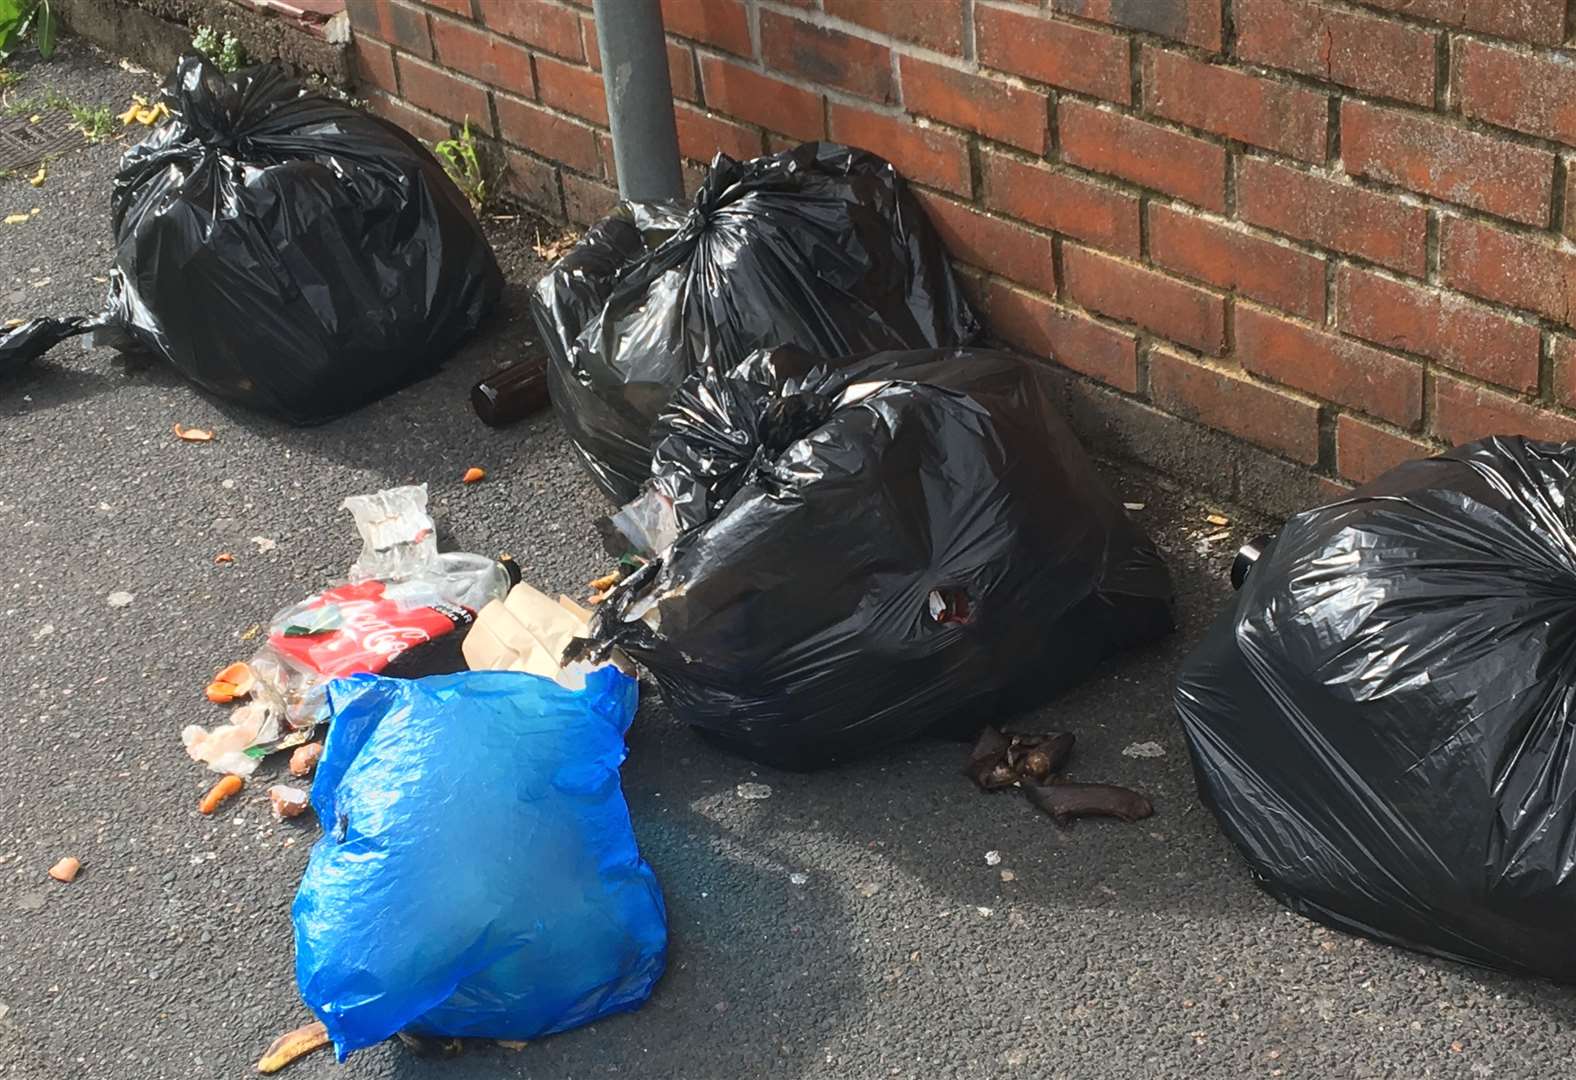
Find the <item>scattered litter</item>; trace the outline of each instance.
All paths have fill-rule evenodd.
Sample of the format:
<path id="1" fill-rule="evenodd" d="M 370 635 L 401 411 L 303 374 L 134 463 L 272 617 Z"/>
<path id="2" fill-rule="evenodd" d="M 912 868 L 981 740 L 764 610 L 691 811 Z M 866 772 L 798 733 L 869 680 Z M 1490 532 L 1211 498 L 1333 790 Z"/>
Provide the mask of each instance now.
<path id="1" fill-rule="evenodd" d="M 117 116 L 124 127 L 135 123 L 150 127 L 170 117 L 170 111 L 168 106 L 163 100 L 151 105 L 143 95 L 136 94 L 132 96 L 132 104 L 121 114 Z"/>
<path id="2" fill-rule="evenodd" d="M 4 224 L 9 225 L 14 225 L 24 223 L 30 220 L 30 215 L 22 213 L 14 213 L 6 216 L 3 220 Z"/>
<path id="3" fill-rule="evenodd" d="M 1153 815 L 1152 805 L 1147 798 L 1129 789 L 1107 784 L 1057 782 L 1043 785 L 1025 785 L 1024 789 L 1031 803 L 1048 813 L 1058 825 L 1066 827 L 1078 818 L 1092 816 L 1114 817 L 1130 823 Z"/>
<path id="4" fill-rule="evenodd" d="M 796 886 L 801 886 L 806 884 L 809 880 L 808 875 L 801 872 L 794 872 L 789 875 L 789 882 Z"/>
<path id="5" fill-rule="evenodd" d="M 108 607 L 117 608 L 122 608 L 131 604 L 135 598 L 135 594 L 125 591 L 114 591 L 109 594 L 107 598 Z"/>
<path id="6" fill-rule="evenodd" d="M 995 850 L 985 852 L 985 862 L 987 866 L 998 866 L 1002 860 L 1000 852 Z"/>
<path id="7" fill-rule="evenodd" d="M 55 627 L 51 624 L 46 623 L 40 627 L 33 633 L 32 638 L 33 642 L 37 643 L 50 636 L 55 632 Z"/>
<path id="8" fill-rule="evenodd" d="M 190 442 L 211 442 L 214 438 L 214 434 L 211 430 L 198 428 L 188 428 L 176 422 L 173 426 L 172 431 L 178 439 Z"/>
<path id="9" fill-rule="evenodd" d="M 1004 882 L 1011 882 L 1016 880 L 1016 875 L 1014 871 L 1010 869 L 1003 869 L 1000 873 L 1000 879 Z"/>
<path id="10" fill-rule="evenodd" d="M 462 478 L 462 483 L 467 484 L 473 484 L 481 481 L 486 478 L 487 473 L 483 468 L 473 466 L 467 469 Z"/>
<path id="11" fill-rule="evenodd" d="M 7 329 L 11 329 L 21 325 L 24 320 L 17 318 L 5 320 L 3 325 Z"/>
<path id="12" fill-rule="evenodd" d="M 986 906 L 977 906 L 975 909 L 979 916 L 988 918 L 992 916 L 994 912 L 993 908 Z"/>
<path id="13" fill-rule="evenodd" d="M 1124 502 L 1124 507 L 1127 511 L 1134 512 L 1139 512 L 1146 509 L 1146 503 L 1142 502 Z"/>
<path id="14" fill-rule="evenodd" d="M 1208 524 L 1219 527 L 1231 524 L 1229 518 L 1216 513 L 1211 513 L 1206 515 L 1205 519 Z"/>
<path id="15" fill-rule="evenodd" d="M 1165 756 L 1166 751 L 1159 743 L 1152 741 L 1148 742 L 1138 742 L 1128 745 L 1122 752 L 1123 756 L 1134 758 L 1157 758 Z"/>
<path id="16" fill-rule="evenodd" d="M 888 162 L 865 151 L 820 141 L 747 161 L 718 158 L 691 204 L 624 203 L 591 229 L 537 285 L 531 313 L 552 357 L 552 406 L 596 484 L 620 503 L 635 497 L 652 468 L 653 425 L 680 384 L 709 366 L 728 372 L 761 342 L 801 347 L 827 357 L 858 357 L 883 348 L 954 348 L 974 341 L 982 331 L 952 272 L 945 249 L 924 211 Z M 707 224 L 720 216 L 729 222 L 729 244 L 713 245 Z"/>
<path id="17" fill-rule="evenodd" d="M 737 785 L 736 794 L 741 798 L 747 800 L 762 800 L 770 798 L 772 794 L 772 788 L 768 784 L 753 782 L 748 782 Z"/>
<path id="18" fill-rule="evenodd" d="M 310 775 L 315 768 L 323 752 L 323 744 L 319 742 L 310 742 L 296 748 L 289 759 L 288 768 L 290 774 L 296 777 L 305 777 Z"/>
<path id="19" fill-rule="evenodd" d="M 243 777 L 231 774 L 223 777 L 212 786 L 199 803 L 199 811 L 205 815 L 212 815 L 221 804 L 241 791 L 244 785 Z"/>
<path id="20" fill-rule="evenodd" d="M 250 538 L 250 542 L 255 545 L 259 554 L 266 554 L 273 551 L 277 548 L 277 543 L 273 539 L 258 535 Z"/>
<path id="21" fill-rule="evenodd" d="M 879 892 L 881 887 L 878 883 L 871 882 L 862 883 L 857 886 L 857 891 L 863 898 L 871 898 Z"/>
<path id="22" fill-rule="evenodd" d="M 529 1046 L 529 1042 L 524 1040 L 516 1040 L 498 1039 L 494 1041 L 496 1045 L 512 1052 L 522 1052 Z"/>
<path id="23" fill-rule="evenodd" d="M 1214 544 L 1231 538 L 1232 533 L 1228 530 L 1214 533 L 1203 538 L 1206 544 Z"/>
<path id="24" fill-rule="evenodd" d="M 46 164 L 40 163 L 37 171 L 28 181 L 31 186 L 35 188 L 41 187 L 44 183 L 48 174 Z"/>
<path id="25" fill-rule="evenodd" d="M 276 1073 L 303 1056 L 329 1044 L 327 1029 L 321 1021 L 314 1021 L 284 1034 L 274 1040 L 256 1064 L 257 1072 L 264 1074 Z"/>
<path id="26" fill-rule="evenodd" d="M 324 828 L 293 904 L 297 985 L 306 1004 L 325 1021 L 340 1057 L 413 1027 L 427 1036 L 528 1040 L 635 1008 L 644 1001 L 664 969 L 668 935 L 661 894 L 652 870 L 639 855 L 619 779 L 626 731 L 635 711 L 639 683 L 609 665 L 585 671 L 579 691 L 547 678 L 513 671 L 470 671 L 416 680 L 364 676 L 333 682 L 328 691 L 331 734 L 312 789 L 312 805 Z M 495 944 L 482 957 L 476 942 Z"/>
<path id="27" fill-rule="evenodd" d="M 220 552 L 214 556 L 213 562 L 217 565 L 232 564 L 236 561 L 233 554 L 229 552 Z"/>
<path id="28" fill-rule="evenodd" d="M 546 348 L 530 342 L 522 353 L 512 363 L 485 376 L 473 386 L 470 397 L 474 411 L 483 422 L 492 427 L 503 427 L 519 421 L 548 407 L 549 398 Z"/>
<path id="29" fill-rule="evenodd" d="M 262 628 L 261 624 L 254 624 L 239 635 L 239 640 L 244 641 L 248 641 L 252 640 L 261 632 Z"/>
<path id="30" fill-rule="evenodd" d="M 309 807 L 308 793 L 302 790 L 285 784 L 277 784 L 270 787 L 267 792 L 275 819 L 281 821 L 302 815 Z"/>
<path id="31" fill-rule="evenodd" d="M 77 858 L 68 856 L 57 861 L 48 871 L 48 875 L 55 880 L 64 883 L 70 883 L 75 879 L 80 869 L 81 864 Z"/>
<path id="32" fill-rule="evenodd" d="M 1023 782 L 1042 783 L 1065 766 L 1073 751 L 1075 738 L 1071 733 L 1035 734 L 1005 734 L 993 727 L 986 727 L 979 736 L 964 771 L 982 790 L 991 791 Z"/>

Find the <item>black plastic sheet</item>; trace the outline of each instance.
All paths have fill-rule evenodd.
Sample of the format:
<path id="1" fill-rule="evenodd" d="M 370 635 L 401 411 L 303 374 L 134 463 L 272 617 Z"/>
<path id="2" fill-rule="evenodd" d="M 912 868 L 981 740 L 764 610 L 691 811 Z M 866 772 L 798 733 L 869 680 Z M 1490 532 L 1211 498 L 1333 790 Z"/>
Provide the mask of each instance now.
<path id="1" fill-rule="evenodd" d="M 633 497 L 650 470 L 651 427 L 677 385 L 708 362 L 728 371 L 755 349 L 791 344 L 830 358 L 873 351 L 963 345 L 978 337 L 981 326 L 956 285 L 943 245 L 892 165 L 871 153 L 828 143 L 813 143 L 743 163 L 718 154 L 690 208 L 675 204 L 626 204 L 600 223 L 539 282 L 533 301 L 534 319 L 551 352 L 551 400 L 581 458 L 602 490 L 621 502 Z"/>
<path id="2" fill-rule="evenodd" d="M 123 156 L 115 181 L 112 210 L 116 250 L 107 311 L 100 316 L 33 320 L 0 339 L 0 372 L 19 367 L 70 335 L 101 329 L 162 355 L 199 386 L 220 397 L 304 424 L 330 419 L 437 370 L 452 348 L 479 323 L 501 292 L 501 273 L 468 203 L 426 148 L 396 125 L 305 87 L 275 66 L 252 67 L 227 77 L 200 56 L 184 56 L 160 93 L 172 116 Z"/>
<path id="3" fill-rule="evenodd" d="M 1114 498 L 1054 406 L 1049 372 L 1038 363 L 983 349 L 879 353 L 829 364 L 796 349 L 755 353 L 727 376 L 703 372 L 682 386 L 658 425 L 651 493 L 672 507 L 682 529 L 676 541 L 614 591 L 593 620 L 593 637 L 620 646 L 654 675 L 674 715 L 751 758 L 790 768 L 811 768 L 932 730 L 962 735 L 1033 706 L 1084 677 L 1106 655 L 1169 633 L 1171 583 L 1157 551 Z"/>
<path id="4" fill-rule="evenodd" d="M 1176 697 L 1203 797 L 1267 890 L 1296 911 L 1343 930 L 1467 962 L 1576 981 L 1576 533 L 1570 499 L 1576 471 L 1576 447 L 1497 437 L 1400 466 L 1345 499 L 1295 516 L 1247 573 L 1242 590 L 1183 669 Z"/>

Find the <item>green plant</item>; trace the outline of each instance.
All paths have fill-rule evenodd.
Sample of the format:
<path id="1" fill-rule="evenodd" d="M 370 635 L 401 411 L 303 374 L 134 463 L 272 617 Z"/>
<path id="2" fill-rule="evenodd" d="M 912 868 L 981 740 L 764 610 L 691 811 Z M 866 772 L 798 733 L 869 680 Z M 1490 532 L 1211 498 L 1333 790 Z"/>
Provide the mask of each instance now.
<path id="1" fill-rule="evenodd" d="M 0 0 L 0 62 L 4 61 L 17 46 L 31 32 L 40 54 L 45 59 L 51 58 L 55 50 L 58 26 L 58 19 L 51 0 Z"/>
<path id="2" fill-rule="evenodd" d="M 225 73 L 232 73 L 247 65 L 248 58 L 244 47 L 233 33 L 225 32 L 222 36 L 212 26 L 202 25 L 197 27 L 192 42 L 192 47 L 206 56 Z"/>
<path id="3" fill-rule="evenodd" d="M 75 123 L 89 142 L 97 142 L 110 135 L 115 131 L 114 117 L 108 107 L 103 105 L 90 107 L 80 105 L 67 101 L 65 105 Z"/>
<path id="4" fill-rule="evenodd" d="M 446 172 L 479 214 L 487 204 L 492 195 L 492 188 L 477 150 L 477 144 L 470 130 L 468 116 L 459 136 L 437 142 L 434 146 L 434 151 L 442 163 Z"/>

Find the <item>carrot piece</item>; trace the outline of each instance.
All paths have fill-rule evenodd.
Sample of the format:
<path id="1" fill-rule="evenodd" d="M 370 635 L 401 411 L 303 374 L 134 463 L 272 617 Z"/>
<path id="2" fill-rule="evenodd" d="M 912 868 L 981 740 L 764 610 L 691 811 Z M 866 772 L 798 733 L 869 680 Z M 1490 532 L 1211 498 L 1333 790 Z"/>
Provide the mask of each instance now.
<path id="1" fill-rule="evenodd" d="M 199 811 L 205 815 L 210 815 L 216 811 L 221 804 L 242 790 L 244 783 L 243 778 L 237 775 L 229 774 L 220 779 L 205 795 L 199 803 Z"/>

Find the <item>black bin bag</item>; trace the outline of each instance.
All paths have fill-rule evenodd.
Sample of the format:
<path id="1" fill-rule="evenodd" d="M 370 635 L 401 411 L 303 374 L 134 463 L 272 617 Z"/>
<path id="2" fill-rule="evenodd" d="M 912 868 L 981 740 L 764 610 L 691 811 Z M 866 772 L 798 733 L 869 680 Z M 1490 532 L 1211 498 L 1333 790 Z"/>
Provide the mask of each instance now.
<path id="1" fill-rule="evenodd" d="M 201 388 L 225 399 L 305 425 L 331 419 L 436 371 L 453 347 L 476 326 L 501 293 L 502 276 L 469 204 L 428 151 L 415 138 L 378 117 L 300 85 L 275 65 L 255 67 L 227 76 L 198 55 L 183 57 L 159 94 L 172 115 L 122 156 L 112 195 L 116 246 L 107 311 L 97 316 L 35 319 L 0 339 L 0 373 L 35 358 L 67 336 L 92 331 L 112 345 L 145 348 L 165 358 Z"/>
<path id="2" fill-rule="evenodd" d="M 653 476 L 646 494 L 611 520 L 656 555 L 615 590 L 593 621 L 592 638 L 620 646 L 654 675 L 673 714 L 738 752 L 771 765 L 804 770 L 868 752 L 929 730 L 959 735 L 1037 704 L 1086 675 L 1108 653 L 1162 636 L 1172 628 L 1170 576 L 1157 551 L 1116 500 L 1055 408 L 1050 373 L 1039 363 L 984 349 L 887 352 L 830 363 L 785 347 L 754 354 L 728 375 L 700 373 L 680 388 L 657 426 Z M 666 527 L 633 528 L 632 518 L 649 523 L 667 514 Z M 641 542 L 666 530 L 676 541 Z"/>
<path id="3" fill-rule="evenodd" d="M 580 457 L 599 486 L 617 502 L 632 498 L 651 469 L 651 427 L 677 385 L 708 361 L 727 371 L 756 349 L 790 344 L 830 358 L 873 351 L 963 345 L 979 336 L 980 324 L 956 285 L 944 247 L 903 180 L 890 163 L 868 152 L 828 143 L 813 143 L 743 163 L 718 154 L 691 204 L 625 204 L 595 227 L 538 283 L 532 306 L 537 326 L 550 351 L 549 384 L 552 403 Z"/>
<path id="4" fill-rule="evenodd" d="M 1176 696 L 1201 792 L 1261 883 L 1287 906 L 1333 927 L 1461 961 L 1567 981 L 1576 980 L 1576 518 L 1576 446 L 1495 437 L 1397 467 L 1345 499 L 1295 516 L 1253 566 L 1234 602 L 1183 667 Z"/>

